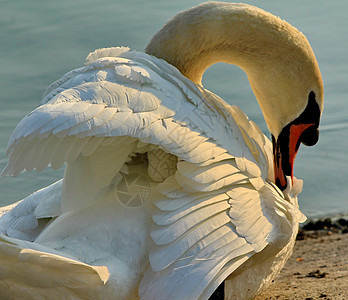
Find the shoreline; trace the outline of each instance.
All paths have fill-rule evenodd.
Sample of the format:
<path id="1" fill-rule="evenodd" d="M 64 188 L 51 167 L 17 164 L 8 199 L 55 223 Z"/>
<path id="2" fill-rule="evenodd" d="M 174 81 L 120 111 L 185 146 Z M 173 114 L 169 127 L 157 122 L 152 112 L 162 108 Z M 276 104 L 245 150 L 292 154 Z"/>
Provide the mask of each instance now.
<path id="1" fill-rule="evenodd" d="M 318 219 L 308 221 L 300 228 L 295 245 L 293 254 L 283 269 L 268 289 L 253 299 L 255 300 L 293 300 L 312 300 L 316 299 L 337 300 L 341 300 L 348 299 L 348 218 L 339 217 L 335 217 Z"/>

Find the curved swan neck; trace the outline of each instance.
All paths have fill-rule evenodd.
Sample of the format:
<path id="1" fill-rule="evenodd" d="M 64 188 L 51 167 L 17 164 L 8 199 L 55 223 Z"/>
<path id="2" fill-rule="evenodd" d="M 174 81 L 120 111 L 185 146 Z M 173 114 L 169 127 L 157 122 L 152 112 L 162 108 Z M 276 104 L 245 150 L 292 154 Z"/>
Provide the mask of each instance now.
<path id="1" fill-rule="evenodd" d="M 245 4 L 241 4 L 218 2 L 208 2 L 182 12 L 172 18 L 160 31 L 155 34 L 146 48 L 146 53 L 163 59 L 180 70 L 182 74 L 201 86 L 202 76 L 205 70 L 214 63 L 223 62 L 234 64 L 242 68 L 247 74 L 252 88 L 264 114 L 265 120 L 271 133 L 276 136 L 280 133 L 281 128 L 297 117 L 298 112 L 303 110 L 306 105 L 305 101 L 293 103 L 295 99 L 306 97 L 312 89 L 318 97 L 319 106 L 322 106 L 322 96 L 323 92 L 320 72 L 313 52 L 305 36 L 295 28 L 286 22 L 275 16 L 258 8 Z M 278 101 L 279 115 L 275 116 L 274 106 Z M 271 119 L 278 119 L 278 124 Z"/>
<path id="2" fill-rule="evenodd" d="M 221 62 L 233 63 L 247 71 L 249 65 L 261 64 L 264 58 L 279 56 L 279 47 L 290 46 L 296 46 L 290 41 L 295 32 L 300 34 L 295 28 L 271 14 L 250 5 L 218 2 L 208 2 L 182 12 L 175 16 L 158 32 L 154 36 L 146 48 L 145 52 L 165 60 L 176 67 L 187 77 L 200 85 L 202 76 L 205 70 L 214 63 Z M 306 38 L 302 35 L 305 43 Z"/>

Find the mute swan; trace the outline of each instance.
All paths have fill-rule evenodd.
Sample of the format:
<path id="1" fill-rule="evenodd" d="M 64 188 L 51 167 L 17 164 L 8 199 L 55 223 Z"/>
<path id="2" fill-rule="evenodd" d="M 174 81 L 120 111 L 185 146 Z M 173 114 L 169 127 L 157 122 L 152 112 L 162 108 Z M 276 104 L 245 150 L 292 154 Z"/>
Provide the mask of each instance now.
<path id="1" fill-rule="evenodd" d="M 143 54 L 124 47 L 100 49 L 88 55 L 85 66 L 71 71 L 49 86 L 39 107 L 25 117 L 14 130 L 8 145 L 9 163 L 2 174 L 17 175 L 22 171 L 41 170 L 50 164 L 55 169 L 67 163 L 63 179 L 31 195 L 19 202 L 3 209 L 4 214 L 0 220 L 0 277 L 0 298 L 19 299 L 49 298 L 55 299 L 208 299 L 224 280 L 225 299 L 249 299 L 269 285 L 291 254 L 299 222 L 306 219 L 298 209 L 297 196 L 303 184 L 293 176 L 293 164 L 300 142 L 311 146 L 317 142 L 319 121 L 323 105 L 323 85 L 316 59 L 305 36 L 291 25 L 267 12 L 249 5 L 217 2 L 208 2 L 178 14 L 155 34 Z M 271 134 L 273 145 L 253 123 L 236 107 L 230 105 L 200 85 L 204 69 L 217 62 L 236 64 L 246 72 Z"/>

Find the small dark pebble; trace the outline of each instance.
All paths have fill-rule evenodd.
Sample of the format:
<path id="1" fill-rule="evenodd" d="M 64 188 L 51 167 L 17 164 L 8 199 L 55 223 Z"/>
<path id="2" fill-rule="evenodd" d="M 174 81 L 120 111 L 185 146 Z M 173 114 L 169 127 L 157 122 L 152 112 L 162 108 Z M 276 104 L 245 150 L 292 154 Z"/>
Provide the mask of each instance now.
<path id="1" fill-rule="evenodd" d="M 341 226 L 343 226 L 348 227 L 348 220 L 342 219 L 342 218 L 338 220 L 337 223 Z"/>
<path id="2" fill-rule="evenodd" d="M 319 297 L 319 298 L 323 298 L 327 297 L 327 295 L 323 293 L 321 293 Z"/>
<path id="3" fill-rule="evenodd" d="M 325 276 L 329 273 L 324 272 L 320 272 L 320 270 L 315 270 L 317 271 L 313 271 L 309 273 L 307 273 L 309 274 L 305 276 L 307 277 L 322 278 L 327 277 Z"/>

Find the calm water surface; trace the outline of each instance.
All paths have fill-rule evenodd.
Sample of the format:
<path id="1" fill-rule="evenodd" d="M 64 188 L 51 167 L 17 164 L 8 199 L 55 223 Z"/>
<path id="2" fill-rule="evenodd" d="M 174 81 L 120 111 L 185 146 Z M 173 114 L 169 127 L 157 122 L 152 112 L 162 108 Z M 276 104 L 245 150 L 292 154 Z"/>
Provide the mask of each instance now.
<path id="1" fill-rule="evenodd" d="M 41 95 L 47 86 L 66 72 L 82 65 L 87 54 L 97 48 L 113 46 L 127 46 L 137 50 L 143 50 L 152 35 L 173 15 L 179 11 L 195 5 L 203 1 L 184 0 L 174 1 L 157 1 L 145 0 L 141 1 L 73 0 L 50 1 L 44 0 L 0 0 L 0 138 L 0 168 L 3 169 L 6 163 L 6 145 L 12 131 L 21 118 L 39 104 Z M 344 0 L 329 1 L 319 0 L 297 1 L 243 1 L 256 5 L 281 17 L 300 29 L 308 38 L 315 52 L 321 68 L 325 86 L 325 108 L 322 120 L 320 142 L 312 148 L 301 147 L 295 165 L 295 175 L 306 182 L 300 200 L 301 209 L 309 216 L 316 216 L 339 213 L 348 211 L 348 158 L 347 154 L 348 144 L 348 113 L 347 104 L 348 86 L 347 82 L 348 66 L 347 52 L 348 44 L 348 3 Z M 218 64 L 208 70 L 203 80 L 204 86 L 218 94 L 228 102 L 240 106 L 262 129 L 269 136 L 259 108 L 251 90 L 245 74 L 239 69 L 230 65 Z M 22 173 L 17 178 L 7 177 L 0 180 L 0 204 L 10 204 L 62 177 L 63 170 L 54 171 L 48 168 L 43 172 Z"/>

